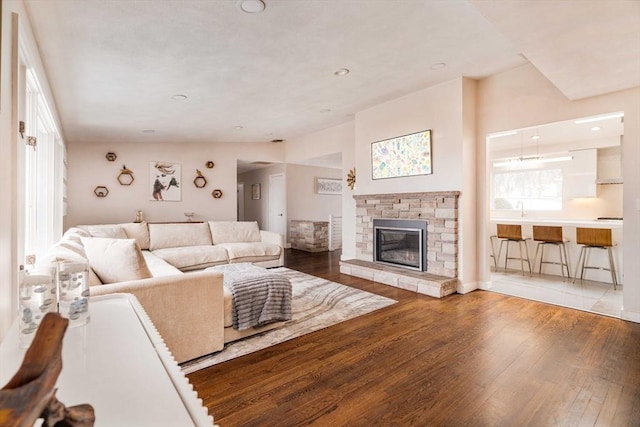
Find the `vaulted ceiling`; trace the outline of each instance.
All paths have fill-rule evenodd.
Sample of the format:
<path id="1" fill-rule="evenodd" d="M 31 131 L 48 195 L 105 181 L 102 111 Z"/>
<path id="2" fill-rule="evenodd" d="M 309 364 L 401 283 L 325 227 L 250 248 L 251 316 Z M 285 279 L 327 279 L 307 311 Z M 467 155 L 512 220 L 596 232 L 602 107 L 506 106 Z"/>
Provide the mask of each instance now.
<path id="1" fill-rule="evenodd" d="M 25 0 L 67 140 L 87 142 L 107 141 L 210 142 L 261 142 L 290 138 L 349 121 L 357 111 L 429 86 L 462 76 L 480 78 L 530 62 L 571 100 L 640 86 L 640 2 L 631 0 L 495 1 L 469 0 L 339 0 L 264 0 L 264 12 L 252 14 L 241 11 L 236 0 L 109 0 Z M 344 67 L 350 71 L 346 76 L 333 74 Z"/>

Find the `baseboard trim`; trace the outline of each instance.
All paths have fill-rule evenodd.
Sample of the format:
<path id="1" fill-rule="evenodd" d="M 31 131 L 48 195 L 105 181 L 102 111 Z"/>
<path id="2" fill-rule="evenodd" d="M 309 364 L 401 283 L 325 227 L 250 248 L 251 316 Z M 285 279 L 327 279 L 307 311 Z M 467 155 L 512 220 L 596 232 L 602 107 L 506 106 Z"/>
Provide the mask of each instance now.
<path id="1" fill-rule="evenodd" d="M 479 289 L 482 290 L 490 290 L 492 287 L 492 281 L 487 281 L 485 282 L 479 282 Z"/>
<path id="2" fill-rule="evenodd" d="M 630 322 L 640 323 L 640 312 L 636 312 L 627 310 L 622 309 L 621 317 L 623 320 L 632 321 Z"/>
<path id="3" fill-rule="evenodd" d="M 460 294 L 465 294 L 479 289 L 479 282 L 473 281 L 475 282 L 471 282 L 463 283 L 459 282 L 457 286 L 456 292 Z"/>

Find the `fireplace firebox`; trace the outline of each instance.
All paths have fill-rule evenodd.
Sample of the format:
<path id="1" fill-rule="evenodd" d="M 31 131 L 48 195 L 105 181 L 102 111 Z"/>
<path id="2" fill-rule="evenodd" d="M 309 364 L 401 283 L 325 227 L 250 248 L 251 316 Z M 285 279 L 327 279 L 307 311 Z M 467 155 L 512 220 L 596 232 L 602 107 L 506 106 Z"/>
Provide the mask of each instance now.
<path id="1" fill-rule="evenodd" d="M 373 219 L 374 239 L 374 262 L 382 263 L 419 271 L 427 271 L 427 220 L 377 219 Z"/>

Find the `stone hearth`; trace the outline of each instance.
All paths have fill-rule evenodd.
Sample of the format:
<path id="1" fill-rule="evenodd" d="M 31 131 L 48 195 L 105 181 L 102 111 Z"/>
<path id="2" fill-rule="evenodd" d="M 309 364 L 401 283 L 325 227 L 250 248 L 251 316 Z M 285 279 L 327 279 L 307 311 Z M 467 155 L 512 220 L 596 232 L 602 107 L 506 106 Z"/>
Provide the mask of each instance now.
<path id="1" fill-rule="evenodd" d="M 458 278 L 448 278 L 423 272 L 413 271 L 402 268 L 379 264 L 371 262 L 359 260 L 340 261 L 340 272 L 346 274 L 370 280 L 403 289 L 439 298 L 455 293 L 458 282 Z"/>
<path id="2" fill-rule="evenodd" d="M 458 199 L 461 192 L 455 191 L 440 192 L 406 193 L 362 195 L 353 196 L 356 201 L 356 260 L 341 261 L 341 272 L 347 274 L 414 291 L 436 297 L 442 297 L 456 292 L 458 269 Z M 417 272 L 385 265 L 373 262 L 373 218 L 427 219 L 428 223 L 427 256 L 427 272 Z"/>

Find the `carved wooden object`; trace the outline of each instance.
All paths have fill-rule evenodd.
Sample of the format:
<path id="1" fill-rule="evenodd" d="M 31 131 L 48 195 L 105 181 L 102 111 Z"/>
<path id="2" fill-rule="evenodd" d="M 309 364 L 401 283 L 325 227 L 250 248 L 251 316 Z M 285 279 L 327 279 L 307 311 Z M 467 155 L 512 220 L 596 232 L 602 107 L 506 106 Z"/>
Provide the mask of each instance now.
<path id="1" fill-rule="evenodd" d="M 0 425 L 33 425 L 38 418 L 44 418 L 44 426 L 52 426 L 89 427 L 94 425 L 95 419 L 94 411 L 91 405 L 85 404 L 67 408 L 55 397 L 56 390 L 54 386 L 62 369 L 62 359 L 61 354 L 63 337 L 68 325 L 68 320 L 55 313 L 47 313 L 41 323 L 32 344 L 27 351 L 22 364 L 18 371 L 13 377 L 0 391 Z"/>

